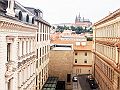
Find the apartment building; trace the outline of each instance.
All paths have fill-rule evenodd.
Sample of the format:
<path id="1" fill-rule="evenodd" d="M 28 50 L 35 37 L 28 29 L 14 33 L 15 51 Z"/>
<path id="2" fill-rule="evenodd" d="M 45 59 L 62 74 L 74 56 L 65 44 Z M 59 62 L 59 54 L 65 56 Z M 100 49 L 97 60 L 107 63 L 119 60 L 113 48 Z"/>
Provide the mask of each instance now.
<path id="1" fill-rule="evenodd" d="M 78 42 L 74 44 L 74 53 L 73 68 L 73 75 L 77 75 L 88 74 L 92 74 L 93 72 L 93 62 L 94 64 L 93 59 L 92 49 L 93 41 L 87 41 L 85 42 L 81 42 L 81 44 L 79 43 L 78 45 Z"/>
<path id="2" fill-rule="evenodd" d="M 101 90 L 120 90 L 120 51 L 120 33 L 120 9 L 119 9 L 111 13 L 107 16 L 94 24 L 93 28 L 94 28 L 94 59 L 95 62 L 94 67 L 94 75 L 99 85 L 100 89 Z"/>
<path id="3" fill-rule="evenodd" d="M 43 86 L 48 78 L 48 71 L 49 55 L 49 51 L 50 49 L 49 50 L 50 41 L 50 37 L 49 39 L 50 35 L 49 37 L 50 31 L 50 27 L 51 27 L 49 23 L 42 19 L 42 17 L 43 15 L 41 10 L 29 7 L 24 7 L 27 9 L 35 15 L 36 25 L 37 23 L 38 29 L 36 35 L 36 57 L 37 55 L 36 64 L 36 90 L 41 90 Z"/>
<path id="4" fill-rule="evenodd" d="M 45 82 L 48 76 L 48 70 L 47 65 L 49 61 L 48 56 L 47 58 L 48 54 L 49 46 L 48 47 L 49 41 L 49 27 L 50 27 L 49 23 L 48 23 L 42 19 L 42 12 L 38 9 L 34 9 L 34 13 L 30 11 L 30 9 L 26 7 L 23 6 L 19 3 L 14 0 L 1 0 L 0 3 L 0 49 L 0 83 L 0 89 L 3 90 L 38 90 L 38 86 L 40 88 L 42 88 L 42 86 Z M 41 58 L 42 58 L 40 63 L 40 54 L 41 56 L 42 54 Z M 39 41 L 37 40 L 39 37 Z M 41 46 L 41 50 L 40 52 L 40 48 Z M 38 53 L 38 49 L 39 47 L 39 51 Z M 40 37 L 41 38 L 41 42 L 40 39 Z M 41 74 L 40 74 L 39 72 L 41 72 Z M 39 77 L 38 74 L 38 72 L 39 73 Z M 42 32 L 39 31 L 41 30 Z M 38 63 L 39 61 L 39 65 Z M 39 67 L 39 71 L 38 69 Z"/>

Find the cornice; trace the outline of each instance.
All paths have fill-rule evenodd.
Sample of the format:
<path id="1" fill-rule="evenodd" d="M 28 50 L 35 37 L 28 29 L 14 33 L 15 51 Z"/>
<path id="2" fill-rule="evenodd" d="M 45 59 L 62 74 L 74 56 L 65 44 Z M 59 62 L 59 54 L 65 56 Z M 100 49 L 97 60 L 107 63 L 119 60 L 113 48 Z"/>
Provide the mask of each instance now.
<path id="1" fill-rule="evenodd" d="M 34 25 L 32 25 L 21 22 L 10 19 L 0 16 L 0 28 L 2 29 L 13 30 L 17 31 L 15 30 L 20 31 L 25 31 L 32 32 L 36 32 L 38 28 L 38 26 Z"/>
<path id="2" fill-rule="evenodd" d="M 112 13 L 111 13 L 107 16 L 95 23 L 94 26 L 95 26 L 105 23 L 114 19 L 120 16 L 120 8 L 118 9 Z"/>
<path id="3" fill-rule="evenodd" d="M 106 58 L 98 53 L 99 52 L 95 52 L 95 56 L 96 55 L 109 65 L 117 72 L 120 73 L 120 65 L 115 63 L 116 62 L 109 60 L 111 59 Z"/>

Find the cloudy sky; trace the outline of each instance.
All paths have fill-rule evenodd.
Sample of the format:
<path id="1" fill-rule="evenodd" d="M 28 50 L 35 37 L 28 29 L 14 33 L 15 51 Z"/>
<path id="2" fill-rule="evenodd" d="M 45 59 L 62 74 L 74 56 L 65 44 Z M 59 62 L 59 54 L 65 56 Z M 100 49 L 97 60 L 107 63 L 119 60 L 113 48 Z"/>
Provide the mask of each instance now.
<path id="1" fill-rule="evenodd" d="M 101 19 L 107 15 L 110 13 L 108 12 L 112 12 L 119 8 L 120 8 L 120 0 L 15 0 L 17 1 L 23 5 L 28 7 L 32 7 L 41 9 L 43 12 L 43 18 L 51 24 L 66 23 L 74 23 L 75 18 L 80 12 L 81 17 L 84 17 L 90 19 L 93 23 Z"/>

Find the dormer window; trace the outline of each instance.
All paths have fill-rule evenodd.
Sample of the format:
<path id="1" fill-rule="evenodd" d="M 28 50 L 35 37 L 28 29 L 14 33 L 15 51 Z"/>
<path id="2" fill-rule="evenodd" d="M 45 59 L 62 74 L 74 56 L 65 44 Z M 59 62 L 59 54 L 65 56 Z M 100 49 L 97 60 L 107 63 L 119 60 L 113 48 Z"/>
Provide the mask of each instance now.
<path id="1" fill-rule="evenodd" d="M 32 19 L 32 24 L 34 24 L 34 16 Z"/>
<path id="2" fill-rule="evenodd" d="M 26 18 L 26 22 L 29 22 L 29 15 L 27 15 Z"/>
<path id="3" fill-rule="evenodd" d="M 20 11 L 18 16 L 19 20 L 22 20 L 22 12 Z"/>

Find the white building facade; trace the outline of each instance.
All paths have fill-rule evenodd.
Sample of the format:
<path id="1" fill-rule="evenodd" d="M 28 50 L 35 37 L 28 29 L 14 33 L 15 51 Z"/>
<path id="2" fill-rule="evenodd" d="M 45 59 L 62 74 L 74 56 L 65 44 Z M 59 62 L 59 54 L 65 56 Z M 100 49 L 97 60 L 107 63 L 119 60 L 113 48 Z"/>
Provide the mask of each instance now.
<path id="1" fill-rule="evenodd" d="M 4 1 L 0 1 L 0 6 L 1 4 L 0 11 L 0 83 L 0 90 L 40 90 L 44 84 L 48 77 L 48 67 L 47 65 L 49 61 L 48 55 L 49 56 L 48 51 L 49 53 L 49 33 L 50 25 L 40 17 L 33 13 L 29 11 L 30 10 L 26 8 L 17 2 L 13 0 L 2 0 Z M 37 9 L 36 9 L 36 10 L 40 11 Z"/>

